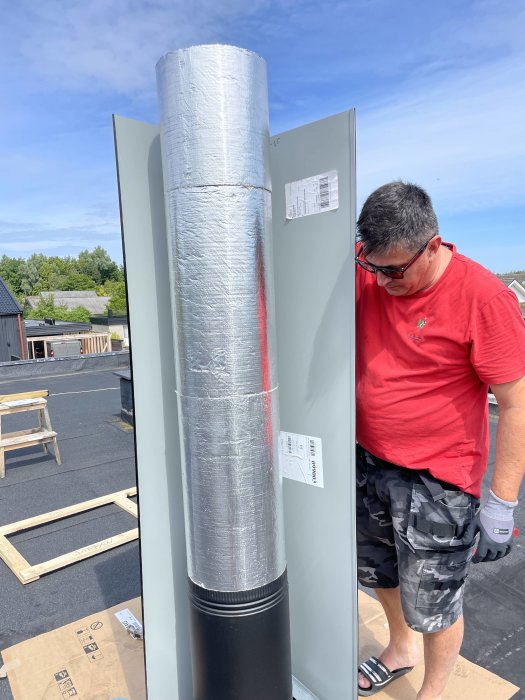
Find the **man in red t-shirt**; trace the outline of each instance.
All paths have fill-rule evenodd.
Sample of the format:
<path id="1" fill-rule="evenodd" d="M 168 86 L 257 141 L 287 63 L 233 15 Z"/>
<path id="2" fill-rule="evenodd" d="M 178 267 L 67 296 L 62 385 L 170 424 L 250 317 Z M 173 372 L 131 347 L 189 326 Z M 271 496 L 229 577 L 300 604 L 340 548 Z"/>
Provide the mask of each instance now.
<path id="1" fill-rule="evenodd" d="M 425 656 L 425 677 L 416 700 L 440 700 L 463 639 L 462 605 L 464 584 L 471 561 L 495 560 L 510 552 L 514 530 L 513 512 L 524 471 L 525 437 L 525 327 L 515 295 L 492 274 L 441 239 L 430 198 L 424 190 L 410 183 L 392 182 L 377 189 L 365 202 L 358 223 L 360 238 L 356 257 L 357 531 L 359 583 L 374 588 L 387 616 L 391 640 L 379 658 L 372 657 L 359 666 L 359 695 L 372 695 L 409 670 L 420 660 L 415 631 L 423 633 Z M 488 460 L 488 385 L 498 399 L 499 409 L 495 465 L 490 494 L 480 510 L 481 482 Z"/>

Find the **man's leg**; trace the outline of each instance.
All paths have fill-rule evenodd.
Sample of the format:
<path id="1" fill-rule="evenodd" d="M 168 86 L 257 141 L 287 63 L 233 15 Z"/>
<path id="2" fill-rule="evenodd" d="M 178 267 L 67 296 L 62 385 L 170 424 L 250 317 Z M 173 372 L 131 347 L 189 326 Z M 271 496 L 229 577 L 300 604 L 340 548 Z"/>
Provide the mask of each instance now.
<path id="1" fill-rule="evenodd" d="M 386 666 L 391 671 L 407 666 L 414 666 L 420 661 L 422 654 L 418 642 L 418 634 L 407 626 L 402 611 L 399 586 L 395 588 L 378 588 L 374 589 L 387 617 L 390 633 L 390 642 L 379 658 Z M 370 688 L 370 681 L 359 672 L 359 685 L 363 688 Z M 421 695 L 421 700 L 427 697 Z"/>
<path id="2" fill-rule="evenodd" d="M 464 630 L 463 614 L 459 619 L 447 629 L 437 632 L 424 634 L 424 644 L 425 674 L 423 684 L 417 696 L 417 700 L 441 700 L 443 692 L 453 669 L 462 643 Z"/>
<path id="3" fill-rule="evenodd" d="M 464 629 L 463 615 L 447 629 L 432 633 L 423 634 L 425 666 L 425 674 L 423 684 L 417 696 L 417 700 L 441 700 L 442 695 L 456 662 L 462 642 Z M 374 589 L 384 610 L 389 624 L 390 636 L 389 644 L 379 658 L 391 671 L 401 667 L 417 665 L 421 658 L 421 651 L 418 644 L 418 634 L 406 625 L 401 607 L 399 587 L 392 589 Z M 359 673 L 359 685 L 363 688 L 370 688 L 370 682 Z"/>

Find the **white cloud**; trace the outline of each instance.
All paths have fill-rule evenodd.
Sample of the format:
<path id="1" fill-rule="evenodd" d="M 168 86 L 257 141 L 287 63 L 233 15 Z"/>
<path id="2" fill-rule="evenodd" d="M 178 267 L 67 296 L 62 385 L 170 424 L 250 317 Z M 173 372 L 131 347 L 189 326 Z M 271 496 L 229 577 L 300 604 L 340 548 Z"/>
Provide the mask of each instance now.
<path id="1" fill-rule="evenodd" d="M 2 247 L 6 252 L 14 254 L 16 258 L 19 256 L 23 257 L 27 254 L 31 255 L 36 252 L 44 252 L 49 255 L 54 250 L 61 249 L 65 246 L 78 248 L 79 252 L 84 246 L 78 240 L 74 239 L 59 240 L 57 239 L 41 240 L 39 239 L 37 243 L 33 240 L 25 241 L 2 241 Z"/>
<path id="2" fill-rule="evenodd" d="M 218 30 L 241 17 L 251 17 L 268 3 L 263 0 L 253 0 L 248 4 L 241 0 L 232 0 L 223 3 L 212 0 L 189 2 L 182 0 L 155 0 L 148 2 L 128 0 L 47 0 L 41 3 L 21 0 L 26 13 L 22 22 L 20 8 L 18 12 L 18 29 L 22 38 L 19 43 L 21 55 L 38 75 L 70 89 L 88 91 L 106 88 L 125 93 L 153 92 L 155 84 L 155 64 L 165 52 L 196 43 L 204 43 L 213 39 Z"/>
<path id="3" fill-rule="evenodd" d="M 440 82 L 420 88 L 419 93 L 412 89 L 391 99 L 390 104 L 364 112 L 359 119 L 358 142 L 360 199 L 382 182 L 398 178 L 412 180 L 428 187 L 447 212 L 485 208 L 523 202 L 525 171 L 525 142 L 523 138 L 525 119 L 525 64 L 511 56 L 494 63 L 488 68 L 482 67 L 445 75 Z"/>
<path id="4" fill-rule="evenodd" d="M 113 259 L 119 262 L 122 258 L 120 226 L 117 220 L 100 218 L 95 211 L 83 215 L 77 215 L 73 214 L 68 217 L 63 215 L 52 216 L 34 221 L 0 221 L 0 253 L 6 253 L 16 257 L 29 257 L 32 253 L 38 252 L 53 256 L 58 251 L 62 253 L 75 254 L 85 248 L 91 249 L 99 245 L 107 249 Z"/>

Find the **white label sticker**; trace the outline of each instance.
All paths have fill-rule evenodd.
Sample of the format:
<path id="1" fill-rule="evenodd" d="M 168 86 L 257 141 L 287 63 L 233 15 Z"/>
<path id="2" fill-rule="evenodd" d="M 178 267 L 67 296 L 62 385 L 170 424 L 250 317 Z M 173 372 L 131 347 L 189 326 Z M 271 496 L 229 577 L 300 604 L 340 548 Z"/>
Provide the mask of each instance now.
<path id="1" fill-rule="evenodd" d="M 290 220 L 333 210 L 338 208 L 338 178 L 337 171 L 333 170 L 328 172 L 290 183 L 285 185 L 286 210 L 286 218 Z"/>
<path id="2" fill-rule="evenodd" d="M 279 457 L 281 470 L 284 477 L 322 488 L 324 488 L 322 454 L 322 443 L 320 438 L 284 432 L 280 432 L 279 441 Z"/>
<path id="3" fill-rule="evenodd" d="M 142 638 L 143 634 L 143 629 L 141 624 L 131 612 L 129 609 L 124 609 L 115 613 L 115 615 L 127 631 L 132 632 L 132 636 Z"/>

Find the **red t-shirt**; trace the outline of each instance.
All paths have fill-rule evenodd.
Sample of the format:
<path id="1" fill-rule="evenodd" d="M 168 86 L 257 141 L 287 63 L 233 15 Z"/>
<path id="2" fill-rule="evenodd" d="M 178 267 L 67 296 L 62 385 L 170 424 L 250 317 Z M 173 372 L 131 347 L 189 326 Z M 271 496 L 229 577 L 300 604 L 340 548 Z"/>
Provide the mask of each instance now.
<path id="1" fill-rule="evenodd" d="M 525 375 L 525 325 L 515 294 L 490 272 L 470 259 L 460 254 L 452 247 L 453 255 L 445 271 L 435 284 L 425 291 L 405 297 L 391 296 L 376 283 L 375 276 L 356 266 L 356 344 L 357 440 L 367 450 L 384 460 L 412 469 L 428 469 L 432 475 L 478 497 L 487 463 L 489 442 L 487 389 L 489 385 L 509 382 Z"/>

